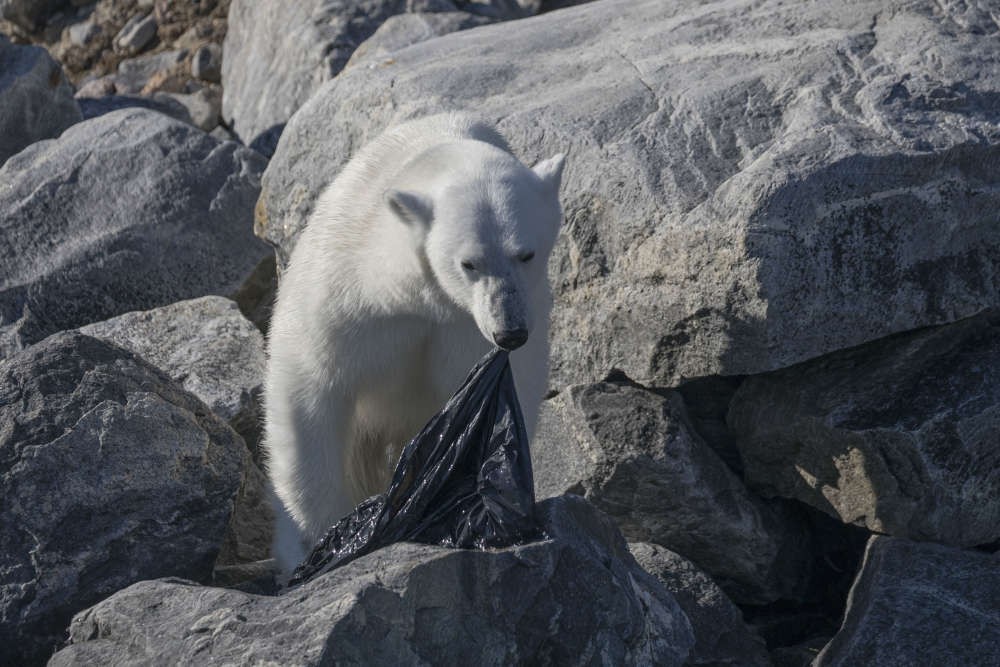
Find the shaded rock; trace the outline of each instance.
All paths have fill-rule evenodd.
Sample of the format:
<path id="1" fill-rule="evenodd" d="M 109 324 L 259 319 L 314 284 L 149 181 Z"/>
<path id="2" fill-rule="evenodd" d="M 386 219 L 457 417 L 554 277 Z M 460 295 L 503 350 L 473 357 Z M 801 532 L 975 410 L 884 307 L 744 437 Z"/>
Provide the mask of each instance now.
<path id="1" fill-rule="evenodd" d="M 0 17 L 11 22 L 24 29 L 31 32 L 39 28 L 50 14 L 71 3 L 67 0 L 0 0 Z M 4 71 L 0 67 L 0 72 Z"/>
<path id="2" fill-rule="evenodd" d="M 198 49 L 194 54 L 191 63 L 191 73 L 194 78 L 200 79 L 213 83 L 219 83 L 221 79 L 222 55 L 222 50 L 220 46 L 216 44 L 206 44 Z"/>
<path id="3" fill-rule="evenodd" d="M 90 20 L 77 23 L 68 28 L 68 37 L 72 45 L 82 47 L 88 45 L 102 33 L 102 27 Z"/>
<path id="4" fill-rule="evenodd" d="M 875 535 L 869 542 L 862 568 L 852 589 L 841 630 L 822 651 L 813 664 L 817 667 L 868 665 L 880 667 L 923 665 L 1000 665 L 1000 570 L 995 559 L 987 554 Z"/>
<path id="5" fill-rule="evenodd" d="M 1000 452 L 995 435 L 1000 431 L 1000 312 L 995 311 L 949 325 L 917 331 L 834 354 L 781 371 L 747 379 L 733 397 L 728 420 L 738 437 L 748 483 L 765 494 L 797 498 L 847 523 L 898 536 L 969 546 L 1000 540 Z"/>
<path id="6" fill-rule="evenodd" d="M 818 636 L 793 646 L 781 647 L 771 652 L 771 659 L 774 667 L 810 667 L 820 652 L 830 640 L 830 636 Z"/>
<path id="7" fill-rule="evenodd" d="M 113 75 L 109 75 L 87 80 L 79 86 L 74 96 L 78 100 L 82 98 L 96 98 L 115 94 L 116 88 Z"/>
<path id="8" fill-rule="evenodd" d="M 373 67 L 379 65 L 375 61 L 410 45 L 449 33 L 492 23 L 495 19 L 466 12 L 442 12 L 440 13 L 408 13 L 391 16 L 383 22 L 373 34 L 355 49 L 345 67 L 350 67 L 366 62 Z"/>
<path id="9" fill-rule="evenodd" d="M 954 321 L 1000 303 L 1000 187 L 1000 130 L 997 101 L 1000 97 L 1000 29 L 987 13 L 926 0 L 866 1 L 852 4 L 760 2 L 715 3 L 638 0 L 624 13 L 618 3 L 595 2 L 518 21 L 453 33 L 400 50 L 386 67 L 349 69 L 317 91 L 292 119 L 264 178 L 257 229 L 278 248 L 283 265 L 316 197 L 355 151 L 392 123 L 448 109 L 473 111 L 493 121 L 526 163 L 568 150 L 563 186 L 566 225 L 550 266 L 555 294 L 552 366 L 555 387 L 596 379 L 614 366 L 647 385 L 668 387 L 684 378 L 764 372 L 915 327 Z"/>
<path id="10" fill-rule="evenodd" d="M 5 213 L 0 222 L 0 308 L 0 356 L 6 356 L 55 332 L 106 319 L 125 312 L 146 309 L 197 296 L 232 293 L 269 250 L 252 235 L 249 222 L 265 160 L 255 153 L 230 142 L 221 143 L 190 126 L 146 109 L 123 109 L 75 125 L 56 141 L 38 142 L 11 159 L 0 169 L 0 207 Z"/>
<path id="11" fill-rule="evenodd" d="M 165 76 L 179 70 L 182 66 L 187 56 L 187 50 L 179 49 L 124 60 L 119 64 L 114 80 L 117 92 L 123 94 L 131 94 L 140 93 L 155 76 Z"/>
<path id="12" fill-rule="evenodd" d="M 479 15 L 501 20 L 509 20 L 525 18 L 538 12 L 543 0 L 458 0 L 456 4 L 466 11 Z"/>
<path id="13" fill-rule="evenodd" d="M 673 596 L 690 621 L 695 638 L 695 644 L 685 662 L 685 666 L 708 665 L 720 667 L 730 665 L 745 667 L 770 665 L 763 640 L 753 634 L 745 624 L 740 611 L 715 583 L 709 577 L 690 562 L 674 552 L 654 544 L 633 542 L 628 546 L 639 565 L 656 577 Z"/>
<path id="14" fill-rule="evenodd" d="M 244 474 L 242 482 L 235 498 L 232 519 L 225 533 L 216 562 L 217 566 L 229 566 L 257 562 L 270 557 L 274 526 L 273 499 L 267 477 L 256 462 L 248 461 L 244 467 Z M 260 450 L 254 450 L 255 455 Z"/>
<path id="15" fill-rule="evenodd" d="M 63 639 L 71 615 L 138 580 L 172 575 L 207 581 L 231 514 L 246 455 L 239 437 L 195 398 L 177 387 L 168 377 L 132 353 L 79 333 L 67 332 L 56 335 L 0 364 L 0 518 L 0 664 L 42 663 Z"/>
<path id="16" fill-rule="evenodd" d="M 653 542 L 680 553 L 708 573 L 737 602 L 759 604 L 782 598 L 797 598 L 802 594 L 810 568 L 805 527 L 786 508 L 757 499 L 693 431 L 681 397 L 673 392 L 661 395 L 623 381 L 574 386 L 543 403 L 532 452 L 537 497 L 543 498 L 568 492 L 581 494 L 613 518 L 629 540 Z"/>
<path id="17" fill-rule="evenodd" d="M 568 497 L 546 501 L 538 506 L 550 539 L 522 546 L 482 552 L 403 543 L 384 548 L 277 597 L 264 597 L 170 580 L 138 583 L 77 616 L 70 629 L 70 645 L 53 658 L 52 665 L 82 664 L 97 658 L 114 661 L 189 662 L 206 655 L 223 663 L 338 664 L 532 664 L 543 665 L 626 664 L 682 665 L 694 641 L 686 618 L 666 589 L 636 564 L 613 525 L 581 500 Z M 148 638 L 142 643 L 132 639 L 137 634 Z"/>
<path id="18" fill-rule="evenodd" d="M 167 96 L 185 108 L 191 119 L 192 124 L 204 131 L 209 132 L 218 126 L 221 109 L 222 90 L 217 86 L 208 86 L 191 93 L 158 93 L 157 96 Z"/>
<path id="19" fill-rule="evenodd" d="M 81 119 L 81 114 L 73 98 L 73 90 L 64 77 L 61 67 L 41 47 L 12 45 L 5 35 L 0 34 L 0 165 L 27 146 L 37 141 L 56 136 Z"/>
<path id="20" fill-rule="evenodd" d="M 116 51 L 127 53 L 137 53 L 141 51 L 155 38 L 158 26 L 156 18 L 151 14 L 147 15 L 137 14 L 127 22 L 114 38 L 113 44 Z"/>
<path id="21" fill-rule="evenodd" d="M 374 32 L 388 17 L 408 11 L 456 11 L 456 6 L 447 0 L 353 0 L 331 3 L 320 0 L 307 0 L 290 4 L 276 0 L 234 0 L 230 6 L 222 66 L 223 102 L 223 118 L 244 142 L 267 155 L 272 153 L 284 124 L 321 84 L 337 75 L 346 65 L 354 50 Z"/>
<path id="22" fill-rule="evenodd" d="M 187 391 L 198 397 L 216 414 L 228 422 L 245 440 L 251 451 L 256 451 L 260 437 L 263 414 L 261 399 L 266 362 L 264 339 L 259 330 L 242 315 L 236 303 L 224 297 L 207 296 L 141 312 L 132 312 L 101 322 L 81 327 L 80 332 L 121 346 L 139 355 L 165 372 Z"/>
<path id="23" fill-rule="evenodd" d="M 158 112 L 182 122 L 193 125 L 195 124 L 187 107 L 179 101 L 165 94 L 152 96 L 128 95 L 109 95 L 97 97 L 78 97 L 77 102 L 80 110 L 85 120 L 98 117 L 112 112 L 124 109 L 140 108 Z"/>
<path id="24" fill-rule="evenodd" d="M 273 253 L 264 257 L 233 297 L 245 317 L 252 322 L 266 336 L 268 332 L 270 321 L 277 292 L 277 284 L 276 261 Z"/>

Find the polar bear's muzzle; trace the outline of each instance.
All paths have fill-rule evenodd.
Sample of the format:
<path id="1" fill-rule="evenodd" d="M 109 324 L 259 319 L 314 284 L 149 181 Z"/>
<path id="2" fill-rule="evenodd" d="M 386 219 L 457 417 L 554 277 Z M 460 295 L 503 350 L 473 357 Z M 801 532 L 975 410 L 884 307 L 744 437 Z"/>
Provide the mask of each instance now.
<path id="1" fill-rule="evenodd" d="M 524 295 L 517 287 L 515 280 L 488 277 L 480 282 L 480 287 L 483 291 L 476 300 L 478 307 L 473 312 L 478 327 L 486 339 L 507 350 L 513 350 L 522 346 L 529 338 L 530 325 Z"/>

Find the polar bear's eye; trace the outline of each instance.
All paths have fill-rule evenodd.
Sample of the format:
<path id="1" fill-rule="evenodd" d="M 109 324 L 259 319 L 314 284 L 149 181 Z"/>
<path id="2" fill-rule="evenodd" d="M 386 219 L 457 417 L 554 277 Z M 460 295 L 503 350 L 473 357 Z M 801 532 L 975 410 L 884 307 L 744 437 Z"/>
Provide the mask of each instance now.
<path id="1" fill-rule="evenodd" d="M 519 256 L 520 261 L 527 262 L 531 260 L 535 255 L 534 251 L 529 251 L 524 253 Z"/>
<path id="2" fill-rule="evenodd" d="M 468 260 L 461 261 L 462 268 L 468 271 L 475 271 L 476 267 L 474 263 Z"/>

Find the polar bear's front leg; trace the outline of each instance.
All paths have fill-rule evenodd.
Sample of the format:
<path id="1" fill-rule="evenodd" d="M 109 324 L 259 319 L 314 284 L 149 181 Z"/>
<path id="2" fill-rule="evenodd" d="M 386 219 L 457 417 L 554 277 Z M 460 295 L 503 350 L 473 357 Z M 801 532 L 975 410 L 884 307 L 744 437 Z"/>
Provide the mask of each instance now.
<path id="1" fill-rule="evenodd" d="M 289 566 L 288 560 L 299 558 L 337 521 L 353 509 L 349 491 L 344 484 L 345 459 L 350 447 L 348 436 L 350 432 L 350 404 L 341 396 L 332 391 L 316 394 L 306 404 L 287 404 L 286 417 L 280 424 L 270 422 L 268 431 L 269 471 L 278 504 L 275 508 L 277 518 L 273 552 L 283 570 Z M 274 409 L 272 415 L 282 411 Z"/>

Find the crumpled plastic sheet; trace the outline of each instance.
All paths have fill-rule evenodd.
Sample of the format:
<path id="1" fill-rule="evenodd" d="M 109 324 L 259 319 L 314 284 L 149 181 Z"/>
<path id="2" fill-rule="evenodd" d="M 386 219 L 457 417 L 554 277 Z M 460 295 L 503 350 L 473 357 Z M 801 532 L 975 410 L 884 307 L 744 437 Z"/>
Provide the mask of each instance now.
<path id="1" fill-rule="evenodd" d="M 482 549 L 505 547 L 537 539 L 542 535 L 534 513 L 535 501 L 529 445 L 506 350 L 495 349 L 477 363 L 459 390 L 403 450 L 387 492 L 364 501 L 329 530 L 295 572 L 287 585 L 294 586 L 341 566 L 358 557 L 395 542 L 410 541 L 453 547 Z"/>

